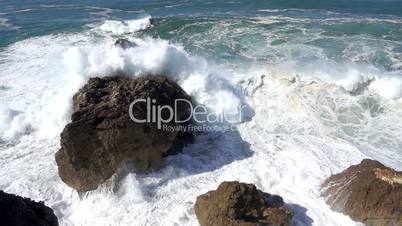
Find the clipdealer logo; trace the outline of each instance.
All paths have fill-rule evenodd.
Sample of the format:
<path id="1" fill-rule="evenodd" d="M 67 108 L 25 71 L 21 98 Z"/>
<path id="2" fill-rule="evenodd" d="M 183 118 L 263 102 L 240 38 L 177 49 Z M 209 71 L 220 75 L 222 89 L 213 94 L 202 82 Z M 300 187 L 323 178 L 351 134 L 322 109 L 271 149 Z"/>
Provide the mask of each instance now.
<path id="1" fill-rule="evenodd" d="M 158 129 L 171 130 L 171 131 L 180 130 L 189 130 L 193 128 L 195 130 L 209 130 L 208 129 L 219 130 L 223 129 L 216 126 L 218 124 L 236 124 L 241 122 L 242 118 L 242 111 L 247 106 L 241 106 L 231 111 L 223 111 L 219 113 L 209 111 L 205 105 L 195 105 L 187 99 L 175 99 L 173 106 L 167 105 L 159 105 L 156 99 L 147 98 L 145 99 L 137 99 L 132 102 L 129 107 L 129 115 L 132 120 L 137 123 L 156 123 Z M 134 115 L 133 110 L 137 104 L 141 104 L 141 103 L 146 105 L 146 118 L 138 118 Z M 182 109 L 184 105 L 189 110 L 189 114 L 182 118 L 177 118 L 181 115 L 179 113 L 178 115 L 179 105 Z M 192 125 L 188 128 L 184 128 L 181 124 L 191 121 L 199 125 Z M 213 126 L 207 126 L 204 124 L 215 125 Z M 171 124 L 174 126 L 169 126 L 166 124 Z M 232 129 L 234 127 L 228 126 Z"/>

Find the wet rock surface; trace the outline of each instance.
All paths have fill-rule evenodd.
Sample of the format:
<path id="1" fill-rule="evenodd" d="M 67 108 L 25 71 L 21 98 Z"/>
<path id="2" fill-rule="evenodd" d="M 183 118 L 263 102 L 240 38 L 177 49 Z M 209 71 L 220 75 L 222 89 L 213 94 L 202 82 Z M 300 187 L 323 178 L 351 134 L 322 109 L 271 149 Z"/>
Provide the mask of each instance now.
<path id="1" fill-rule="evenodd" d="M 397 226 L 402 225 L 402 172 L 398 172 L 384 165 L 377 161 L 366 159 L 359 164 L 351 166 L 342 172 L 329 177 L 323 184 L 323 191 L 322 195 L 326 198 L 327 203 L 336 211 L 349 215 L 353 220 L 362 222 L 369 226 Z"/>
<path id="2" fill-rule="evenodd" d="M 58 220 L 54 213 L 52 209 L 48 207 L 42 202 L 36 202 L 30 199 L 7 193 L 0 191 L 0 225 L 9 226 L 58 226 Z"/>
<path id="3" fill-rule="evenodd" d="M 279 196 L 266 193 L 259 190 L 252 184 L 241 183 L 236 181 L 232 182 L 224 182 L 220 184 L 217 190 L 211 191 L 198 197 L 194 209 L 199 222 L 201 226 L 257 226 L 270 225 L 283 226 L 288 225 L 292 215 L 291 211 L 284 207 L 284 200 Z"/>
<path id="4" fill-rule="evenodd" d="M 119 39 L 118 38 L 114 44 L 117 47 L 119 47 L 123 49 L 133 48 L 137 46 L 137 44 L 133 42 L 126 39 L 120 38 Z"/>
<path id="5" fill-rule="evenodd" d="M 176 99 L 190 100 L 189 96 L 175 83 L 162 76 L 145 78 L 131 79 L 114 77 L 98 78 L 91 78 L 88 82 L 73 98 L 74 112 L 71 117 L 72 121 L 66 126 L 61 134 L 61 148 L 56 154 L 56 160 L 61 178 L 65 183 L 79 191 L 86 191 L 95 189 L 111 177 L 124 164 L 128 164 L 134 167 L 136 171 L 141 172 L 151 169 L 160 169 L 164 164 L 163 157 L 168 153 L 176 153 L 176 149 L 182 146 L 184 141 L 181 141 L 177 131 L 168 131 L 158 128 L 157 122 L 134 122 L 129 113 L 130 104 L 136 100 L 149 98 L 154 99 L 157 105 L 165 105 L 174 107 Z M 138 102 L 132 106 L 132 116 L 138 119 L 145 119 L 150 116 L 149 106 L 144 102 Z M 177 107 L 176 115 L 179 120 L 189 115 L 189 104 L 179 103 Z M 168 118 L 168 111 L 162 111 L 162 118 Z M 165 125 L 177 125 L 173 120 Z M 176 143 L 182 144 L 176 148 Z"/>

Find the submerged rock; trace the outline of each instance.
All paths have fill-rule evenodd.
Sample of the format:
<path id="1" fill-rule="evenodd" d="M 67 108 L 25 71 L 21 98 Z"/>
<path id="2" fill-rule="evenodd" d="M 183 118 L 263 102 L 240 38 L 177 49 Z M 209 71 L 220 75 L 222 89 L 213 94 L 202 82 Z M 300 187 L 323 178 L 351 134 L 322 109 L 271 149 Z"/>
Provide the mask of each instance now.
<path id="1" fill-rule="evenodd" d="M 35 202 L 28 198 L 21 197 L 16 195 L 10 194 L 0 191 L 0 225 L 4 225 L 11 226 L 15 225 L 22 226 L 58 226 L 58 220 L 51 208 L 45 206 L 43 202 Z"/>
<path id="2" fill-rule="evenodd" d="M 259 190 L 252 184 L 241 183 L 236 181 L 234 182 L 222 182 L 216 190 L 207 192 L 207 193 L 197 197 L 197 200 L 194 209 L 195 209 L 195 213 L 201 226 L 255 226 L 270 225 L 283 226 L 287 225 L 292 216 L 291 210 L 285 209 L 283 199 L 279 196 L 266 193 Z"/>
<path id="3" fill-rule="evenodd" d="M 159 129 L 156 122 L 135 122 L 130 118 L 129 111 L 130 104 L 136 100 L 149 98 L 157 100 L 155 104 L 149 102 L 149 105 L 166 105 L 174 107 L 175 99 L 191 99 L 178 85 L 161 76 L 150 78 L 127 79 L 115 77 L 99 78 L 91 78 L 87 84 L 73 97 L 74 107 L 74 112 L 71 117 L 72 121 L 66 126 L 61 134 L 61 148 L 56 154 L 56 160 L 61 178 L 65 183 L 79 191 L 88 191 L 96 188 L 110 178 L 123 164 L 127 163 L 139 172 L 151 169 L 159 169 L 164 165 L 163 157 L 168 153 L 174 153 L 178 150 L 170 150 L 177 147 L 176 143 L 183 143 L 177 139 L 178 132 Z M 133 116 L 138 119 L 145 119 L 152 112 L 145 102 L 140 102 L 133 105 L 132 112 Z M 184 119 L 189 113 L 189 105 L 184 103 L 178 103 L 176 115 L 178 119 Z M 167 118 L 166 111 L 162 111 L 162 117 Z M 173 121 L 165 125 L 177 125 Z"/>
<path id="4" fill-rule="evenodd" d="M 133 48 L 137 46 L 137 44 L 133 42 L 126 39 L 120 38 L 119 39 L 118 38 L 114 44 L 117 47 L 119 47 L 123 49 Z"/>
<path id="5" fill-rule="evenodd" d="M 393 226 L 402 225 L 402 172 L 398 172 L 385 166 L 377 161 L 366 159 L 359 164 L 351 166 L 342 172 L 328 178 L 323 184 L 323 191 L 322 195 L 326 197 L 326 202 L 335 210 L 350 216 L 353 220 L 362 222 L 369 226 Z"/>

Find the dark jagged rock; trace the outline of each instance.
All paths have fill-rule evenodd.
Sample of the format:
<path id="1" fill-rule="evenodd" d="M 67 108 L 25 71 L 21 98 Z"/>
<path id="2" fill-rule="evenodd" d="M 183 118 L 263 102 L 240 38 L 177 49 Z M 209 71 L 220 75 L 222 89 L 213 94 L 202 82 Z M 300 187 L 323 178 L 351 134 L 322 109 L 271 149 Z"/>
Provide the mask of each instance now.
<path id="1" fill-rule="evenodd" d="M 327 203 L 335 210 L 350 216 L 353 220 L 362 222 L 369 226 L 396 226 L 402 225 L 402 172 L 398 172 L 385 166 L 377 161 L 366 159 L 359 164 L 351 166 L 342 172 L 328 178 L 323 184 L 323 194 L 326 198 Z"/>
<path id="2" fill-rule="evenodd" d="M 58 226 L 58 220 L 51 208 L 45 206 L 43 202 L 35 202 L 28 198 L 25 198 L 11 194 L 0 191 L 0 225 L 9 226 Z"/>
<path id="3" fill-rule="evenodd" d="M 137 44 L 133 42 L 126 39 L 120 38 L 118 39 L 117 39 L 114 45 L 117 47 L 119 47 L 123 49 L 133 48 L 137 46 Z"/>
<path id="4" fill-rule="evenodd" d="M 181 143 L 180 136 L 177 131 L 167 131 L 162 128 L 158 129 L 156 122 L 137 123 L 132 120 L 129 114 L 129 106 L 134 100 L 150 98 L 156 100 L 157 105 L 167 105 L 173 107 L 176 99 L 183 99 L 190 100 L 189 96 L 176 84 L 163 77 L 129 79 L 113 77 L 101 78 L 93 78 L 73 97 L 74 107 L 74 112 L 71 118 L 72 122 L 67 125 L 61 134 L 61 148 L 56 154 L 56 160 L 58 165 L 60 177 L 65 183 L 79 191 L 88 191 L 96 188 L 110 178 L 126 162 L 140 172 L 150 169 L 160 169 L 164 163 L 163 158 L 175 143 Z M 147 119 L 147 104 L 142 102 L 134 105 L 132 114 L 138 119 Z M 177 118 L 182 119 L 190 113 L 189 104 L 182 103 L 177 106 Z M 167 118 L 166 111 L 162 111 L 163 118 Z M 172 121 L 169 125 L 173 126 L 177 124 Z"/>
<path id="5" fill-rule="evenodd" d="M 194 209 L 195 209 L 195 213 L 201 226 L 257 226 L 270 225 L 283 226 L 287 225 L 293 215 L 289 210 L 284 207 L 283 199 L 279 196 L 266 193 L 259 190 L 252 184 L 241 183 L 236 181 L 234 182 L 224 182 L 220 184 L 217 190 L 211 191 L 198 197 Z"/>

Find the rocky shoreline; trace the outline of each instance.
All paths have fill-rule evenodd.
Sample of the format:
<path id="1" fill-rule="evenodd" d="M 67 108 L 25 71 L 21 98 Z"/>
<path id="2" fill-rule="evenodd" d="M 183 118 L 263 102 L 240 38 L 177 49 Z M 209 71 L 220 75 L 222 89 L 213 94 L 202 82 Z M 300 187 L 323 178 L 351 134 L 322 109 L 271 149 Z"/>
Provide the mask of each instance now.
<path id="1" fill-rule="evenodd" d="M 195 140 L 195 134 L 177 131 L 165 131 L 160 129 L 156 121 L 141 123 L 132 120 L 131 113 L 137 118 L 145 118 L 149 116 L 146 103 L 141 103 L 130 109 L 131 104 L 134 100 L 151 98 L 156 102 L 173 107 L 177 98 L 191 101 L 191 97 L 177 84 L 163 76 L 152 76 L 134 79 L 115 77 L 93 78 L 73 97 L 74 112 L 70 123 L 65 126 L 60 139 L 61 148 L 55 155 L 60 177 L 66 184 L 79 192 L 85 192 L 96 189 L 111 180 L 121 167 L 128 165 L 137 173 L 161 169 L 164 165 L 164 157 L 180 152 L 183 147 Z M 360 164 L 352 166 L 326 179 L 322 185 L 322 196 L 333 210 L 346 214 L 356 221 L 360 221 L 369 226 L 395 226 L 402 225 L 402 174 L 373 160 L 365 159 Z M 247 226 L 268 225 L 285 226 L 290 225 L 294 213 L 280 196 L 267 193 L 257 189 L 255 185 L 235 181 L 229 182 L 225 181 L 220 184 L 217 189 L 197 196 L 194 208 L 195 214 L 201 226 Z M 6 225 L 58 225 L 57 219 L 52 210 L 41 202 L 35 202 L 29 199 L 1 192 L 0 199 L 1 216 Z M 180 119 L 188 116 L 190 110 L 187 105 L 177 106 L 176 116 Z M 130 44 L 124 41 L 115 43 L 123 48 L 130 48 Z M 165 122 L 172 125 L 177 125 L 173 122 Z M 7 209 L 10 204 L 13 208 Z"/>
<path id="2" fill-rule="evenodd" d="M 130 164 L 138 172 L 160 169 L 164 165 L 163 158 L 170 154 L 178 153 L 181 148 L 194 139 L 194 134 L 190 134 L 164 131 L 157 128 L 157 122 L 137 123 L 132 121 L 129 116 L 129 105 L 133 100 L 141 98 L 153 98 L 157 102 L 173 107 L 174 100 L 179 98 L 191 101 L 190 97 L 175 83 L 162 76 L 132 79 L 128 79 L 115 77 L 93 78 L 74 96 L 74 112 L 72 116 L 72 122 L 66 126 L 61 135 L 61 149 L 56 154 L 56 160 L 59 167 L 59 174 L 64 182 L 78 191 L 83 192 L 95 189 L 114 175 L 123 164 Z M 401 174 L 373 160 L 364 160 L 359 165 L 353 166 L 338 174 L 329 177 L 322 185 L 323 189 L 322 195 L 333 209 L 348 215 L 354 220 L 375 226 L 396 225 L 401 224 L 402 186 L 397 176 Z M 285 203 L 280 196 L 268 194 L 257 189 L 255 185 L 236 182 L 222 182 L 216 190 L 197 197 L 194 209 L 201 226 L 242 225 L 274 225 L 283 226 L 288 225 L 292 217 L 292 211 L 285 207 Z M 147 106 L 143 104 L 138 104 L 133 111 L 137 118 L 147 118 Z M 184 117 L 189 114 L 189 109 L 184 106 L 179 106 L 178 117 Z"/>

